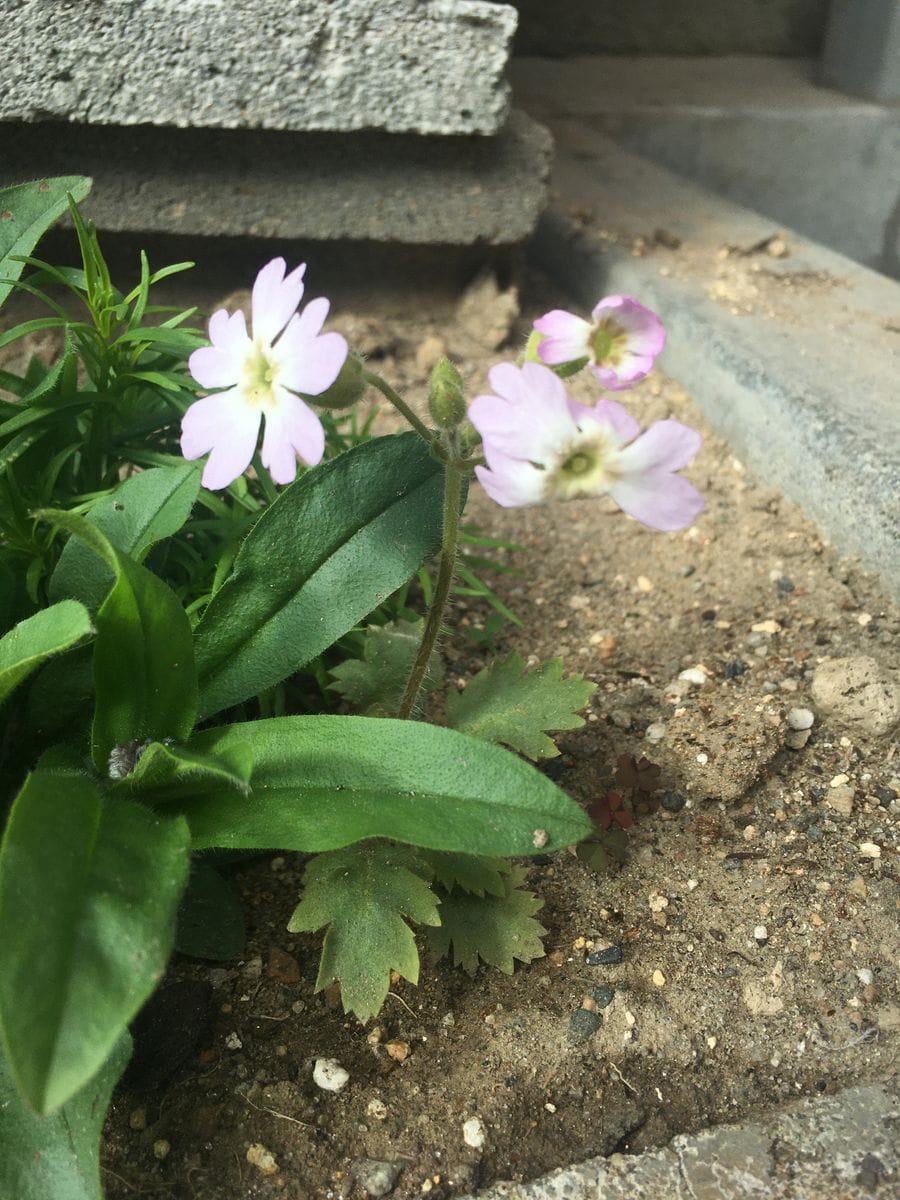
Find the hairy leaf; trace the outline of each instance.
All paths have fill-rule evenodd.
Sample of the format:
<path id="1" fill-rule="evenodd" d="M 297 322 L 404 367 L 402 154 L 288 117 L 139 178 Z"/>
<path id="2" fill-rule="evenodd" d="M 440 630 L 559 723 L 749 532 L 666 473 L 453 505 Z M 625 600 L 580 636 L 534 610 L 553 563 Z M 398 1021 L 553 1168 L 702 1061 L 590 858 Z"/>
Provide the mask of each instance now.
<path id="1" fill-rule="evenodd" d="M 418 980 L 419 960 L 415 940 L 405 918 L 418 924 L 436 925 L 440 922 L 435 895 L 423 877 L 428 869 L 411 848 L 374 841 L 315 856 L 304 870 L 304 893 L 287 926 L 291 932 L 314 931 L 328 925 L 315 990 L 320 990 L 339 980 L 345 1011 L 354 1012 L 362 1022 L 377 1014 L 388 991 L 392 969 L 415 984 Z"/>
<path id="2" fill-rule="evenodd" d="M 235 790 L 244 796 L 249 793 L 253 762 L 252 750 L 249 744 L 238 739 L 230 742 L 223 752 L 213 755 L 200 754 L 183 748 L 154 742 L 142 748 L 130 770 L 118 774 L 122 782 L 113 785 L 113 790 L 121 789 L 148 802 L 171 803 L 193 797 L 199 791 L 220 791 Z"/>
<path id="3" fill-rule="evenodd" d="M 488 894 L 499 896 L 505 895 L 506 888 L 505 879 L 509 871 L 509 866 L 503 858 L 489 858 L 476 855 L 430 851 L 422 853 L 433 872 L 435 879 L 448 891 L 457 886 L 465 891 L 481 896 Z"/>
<path id="4" fill-rule="evenodd" d="M 172 946 L 177 905 L 188 872 L 188 829 L 181 819 L 165 819 L 126 799 L 105 797 L 89 777 L 55 755 L 38 765 L 12 805 L 0 851 L 0 934 L 4 963 L 0 978 L 0 1026 L 12 1071 L 23 1094 L 37 1112 L 46 1113 L 69 1101 L 101 1067 L 127 1025 L 158 981 Z"/>
<path id="5" fill-rule="evenodd" d="M 103 533 L 113 547 L 139 562 L 153 544 L 177 532 L 187 520 L 199 492 L 200 470 L 196 464 L 173 464 L 146 470 L 122 482 L 109 494 L 98 500 L 86 514 L 87 520 Z M 94 610 L 99 607 L 114 581 L 115 573 L 106 560 L 100 557 L 82 542 L 72 537 L 65 546 L 50 581 L 49 592 L 52 599 L 74 597 Z"/>
<path id="6" fill-rule="evenodd" d="M 408 676 L 422 639 L 424 621 L 397 620 L 383 626 L 368 625 L 365 634 L 362 659 L 348 659 L 330 671 L 335 681 L 327 686 L 339 693 L 364 716 L 396 716 Z M 436 651 L 432 651 L 421 690 L 427 692 L 440 686 L 444 680 L 442 662 Z"/>
<path id="7" fill-rule="evenodd" d="M 383 837 L 427 848 L 485 855 L 529 855 L 561 848 L 585 837 L 592 827 L 580 807 L 541 773 L 505 750 L 451 730 L 419 722 L 344 716 L 298 716 L 263 720 L 210 729 L 192 736 L 187 751 L 230 763 L 238 747 L 247 747 L 253 761 L 249 797 L 198 778 L 195 793 L 177 804 L 190 823 L 194 848 L 250 848 L 314 851 L 331 850 L 371 837 Z"/>
<path id="8" fill-rule="evenodd" d="M 50 1116 L 39 1116 L 30 1110 L 17 1093 L 6 1059 L 0 1046 L 0 1157 L 0 1195 L 6 1200 L 102 1200 L 103 1192 L 99 1169 L 99 1151 L 101 1131 L 114 1086 L 123 1073 L 131 1053 L 131 1039 L 126 1031 L 120 1038 L 98 1072 L 57 1112 Z"/>
<path id="9" fill-rule="evenodd" d="M 22 621 L 0 640 L 0 702 L 47 659 L 76 645 L 93 633 L 89 612 L 80 604 L 69 600 L 51 606 Z"/>
<path id="10" fill-rule="evenodd" d="M 563 679 L 562 659 L 554 659 L 526 672 L 521 655 L 514 652 L 504 659 L 497 660 L 477 675 L 461 693 L 451 691 L 447 698 L 447 721 L 452 728 L 489 741 L 502 743 L 534 760 L 556 756 L 560 752 L 545 731 L 569 730 L 583 726 L 585 720 L 577 714 L 588 702 L 596 686 L 577 674 Z"/>
<path id="11" fill-rule="evenodd" d="M 200 716 L 208 716 L 277 684 L 324 651 L 405 583 L 441 543 L 442 468 L 415 433 L 371 439 L 302 475 L 261 515 L 236 556 L 233 573 L 214 597 L 194 631 L 200 691 Z"/>
<path id="12" fill-rule="evenodd" d="M 93 181 L 84 176 L 66 176 L 25 183 L 0 189 L 0 307 L 4 303 L 15 281 L 20 277 L 24 264 L 14 259 L 30 255 L 42 236 L 53 223 L 68 210 L 67 194 L 71 193 L 76 202 L 82 200 L 90 190 Z"/>
<path id="13" fill-rule="evenodd" d="M 462 966 L 470 975 L 474 975 L 480 960 L 508 974 L 513 972 L 515 959 L 526 963 L 545 954 L 541 938 L 547 931 L 532 915 L 542 907 L 542 902 L 532 893 L 519 888 L 527 873 L 523 868 L 511 867 L 506 877 L 504 894 L 479 896 L 457 888 L 447 892 L 439 886 L 441 925 L 427 932 L 429 951 L 434 960 L 448 955 L 452 946 L 454 966 Z"/>

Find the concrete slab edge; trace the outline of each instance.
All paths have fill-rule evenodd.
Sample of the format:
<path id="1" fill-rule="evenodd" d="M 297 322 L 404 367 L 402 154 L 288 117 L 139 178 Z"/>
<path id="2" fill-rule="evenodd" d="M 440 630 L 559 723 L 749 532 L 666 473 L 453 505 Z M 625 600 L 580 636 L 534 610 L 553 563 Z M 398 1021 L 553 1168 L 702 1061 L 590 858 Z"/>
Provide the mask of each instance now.
<path id="1" fill-rule="evenodd" d="M 769 220 L 712 195 L 585 128 L 556 122 L 550 124 L 559 149 L 552 184 L 557 202 L 543 217 L 530 247 L 531 258 L 588 309 L 605 294 L 631 293 L 664 315 L 670 338 L 660 366 L 689 389 L 714 428 L 728 439 L 740 460 L 799 504 L 841 552 L 855 554 L 900 597 L 900 402 L 897 385 L 900 356 L 900 285 L 814 243 L 787 234 L 795 249 L 787 262 L 766 261 L 766 276 L 785 283 L 775 311 L 763 303 L 743 306 L 718 293 L 714 272 L 723 246 L 749 247 L 778 231 Z M 656 228 L 683 239 L 693 248 L 686 267 L 653 243 Z"/>
<path id="2" fill-rule="evenodd" d="M 676 1136 L 668 1146 L 634 1155 L 614 1154 L 555 1171 L 528 1184 L 500 1183 L 478 1193 L 479 1200 L 754 1200 L 887 1200 L 897 1195 L 900 1187 L 900 1098 L 895 1088 L 878 1084 L 860 1086 L 763 1113 L 755 1120 L 714 1127 L 696 1134 Z"/>

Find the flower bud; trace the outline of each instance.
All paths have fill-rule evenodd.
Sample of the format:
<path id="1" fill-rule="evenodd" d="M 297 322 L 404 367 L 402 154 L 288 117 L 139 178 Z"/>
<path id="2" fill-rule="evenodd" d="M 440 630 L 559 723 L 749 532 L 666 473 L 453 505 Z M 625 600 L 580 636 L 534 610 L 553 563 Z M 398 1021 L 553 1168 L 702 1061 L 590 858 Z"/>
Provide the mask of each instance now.
<path id="1" fill-rule="evenodd" d="M 360 400 L 368 387 L 364 375 L 363 362 L 352 350 L 348 355 L 335 382 L 321 394 L 314 396 L 303 396 L 304 401 L 319 407 L 336 410 L 348 408 Z"/>
<path id="2" fill-rule="evenodd" d="M 453 429 L 465 418 L 466 410 L 463 381 L 461 375 L 445 356 L 436 363 L 431 374 L 429 386 L 429 411 L 432 418 L 440 428 Z"/>

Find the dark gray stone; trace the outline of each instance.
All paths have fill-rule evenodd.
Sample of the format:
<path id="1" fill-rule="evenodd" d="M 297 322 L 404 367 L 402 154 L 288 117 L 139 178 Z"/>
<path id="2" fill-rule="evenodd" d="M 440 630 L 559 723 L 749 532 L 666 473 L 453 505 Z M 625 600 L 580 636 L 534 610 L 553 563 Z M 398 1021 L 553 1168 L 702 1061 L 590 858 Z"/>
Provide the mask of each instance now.
<path id="1" fill-rule="evenodd" d="M 900 100 L 900 0 L 833 0 L 819 72 L 823 81 L 854 94 L 889 103 Z"/>

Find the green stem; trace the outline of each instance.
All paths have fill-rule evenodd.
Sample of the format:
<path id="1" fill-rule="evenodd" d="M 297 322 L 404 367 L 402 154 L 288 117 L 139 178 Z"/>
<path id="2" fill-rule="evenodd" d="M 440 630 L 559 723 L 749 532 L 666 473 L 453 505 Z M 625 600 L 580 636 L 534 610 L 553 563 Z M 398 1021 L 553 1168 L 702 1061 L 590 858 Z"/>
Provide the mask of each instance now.
<path id="1" fill-rule="evenodd" d="M 415 705 L 442 624 L 445 610 L 451 589 L 457 558 L 462 480 L 463 474 L 457 462 L 452 458 L 446 465 L 443 516 L 443 537 L 437 578 L 433 597 L 421 643 L 410 673 L 398 713 L 399 718 L 408 719 Z"/>
<path id="2" fill-rule="evenodd" d="M 367 383 L 374 387 L 382 393 L 406 419 L 417 433 L 430 445 L 434 440 L 434 434 L 412 410 L 397 392 L 384 380 L 380 376 L 363 369 L 363 377 Z"/>

